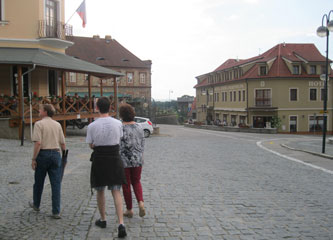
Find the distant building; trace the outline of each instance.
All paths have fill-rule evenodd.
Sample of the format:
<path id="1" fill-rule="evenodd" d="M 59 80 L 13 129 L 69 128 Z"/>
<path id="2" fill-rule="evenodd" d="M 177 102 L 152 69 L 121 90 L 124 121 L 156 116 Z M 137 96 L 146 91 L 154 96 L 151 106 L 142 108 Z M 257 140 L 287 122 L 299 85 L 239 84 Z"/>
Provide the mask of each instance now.
<path id="1" fill-rule="evenodd" d="M 261 55 L 244 60 L 230 59 L 213 71 L 197 77 L 196 92 L 196 98 L 197 120 L 202 122 L 211 123 L 218 119 L 230 126 L 248 126 L 256 128 L 266 128 L 280 120 L 281 125 L 278 132 L 300 132 L 304 133 L 322 131 L 323 125 L 323 114 L 324 84 L 319 77 L 326 71 L 325 64 L 326 57 L 322 56 L 314 44 L 278 44 Z M 332 101 L 333 91 L 329 83 L 328 90 L 328 130 L 332 132 L 333 119 L 332 108 Z M 330 67 L 329 69 L 330 78 L 332 78 Z"/>
<path id="2" fill-rule="evenodd" d="M 107 68 L 111 68 L 116 71 L 124 74 L 124 77 L 118 78 L 118 96 L 120 101 L 123 100 L 132 104 L 136 109 L 138 115 L 147 115 L 151 105 L 151 69 L 152 61 L 150 60 L 143 61 L 137 57 L 109 35 L 106 35 L 105 38 L 101 38 L 97 35 L 95 35 L 91 38 L 87 37 L 69 36 L 67 39 L 75 44 L 74 45 L 66 49 L 66 54 L 82 60 L 90 62 Z M 66 82 L 69 94 L 72 95 L 76 93 L 80 96 L 83 96 L 87 94 L 87 84 L 86 75 L 80 74 L 68 73 Z M 113 78 L 103 79 L 94 78 L 92 81 L 92 94 L 99 98 L 100 95 L 107 96 L 114 96 Z M 100 86 L 102 86 L 102 93 L 100 90 Z"/>
<path id="3" fill-rule="evenodd" d="M 191 118 L 191 116 L 189 116 L 189 112 L 191 111 L 193 102 L 195 98 L 193 97 L 195 96 L 184 95 L 181 97 L 177 98 L 177 107 L 178 111 L 183 118 Z"/>

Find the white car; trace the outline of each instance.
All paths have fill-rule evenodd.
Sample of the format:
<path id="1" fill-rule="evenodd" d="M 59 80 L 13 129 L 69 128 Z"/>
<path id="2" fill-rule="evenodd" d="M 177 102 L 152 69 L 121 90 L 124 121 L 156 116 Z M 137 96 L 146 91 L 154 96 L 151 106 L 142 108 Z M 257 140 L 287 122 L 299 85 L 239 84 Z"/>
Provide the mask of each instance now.
<path id="1" fill-rule="evenodd" d="M 134 120 L 137 123 L 141 125 L 144 131 L 144 135 L 146 138 L 150 136 L 153 132 L 153 128 L 152 123 L 148 118 L 139 117 L 135 117 Z"/>

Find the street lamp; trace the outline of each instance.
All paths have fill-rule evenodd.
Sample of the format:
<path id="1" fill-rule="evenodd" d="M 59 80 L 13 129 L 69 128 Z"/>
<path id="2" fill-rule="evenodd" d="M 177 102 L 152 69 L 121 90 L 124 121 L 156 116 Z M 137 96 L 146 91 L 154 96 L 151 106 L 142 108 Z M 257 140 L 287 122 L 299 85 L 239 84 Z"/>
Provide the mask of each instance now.
<path id="1" fill-rule="evenodd" d="M 172 92 L 173 94 L 173 90 L 169 90 L 169 102 L 171 102 L 170 95 Z"/>
<path id="2" fill-rule="evenodd" d="M 333 10 L 330 10 L 328 14 L 324 14 L 322 18 L 322 26 L 318 27 L 317 31 L 317 35 L 320 37 L 325 37 L 326 35 L 326 68 L 325 75 L 324 96 L 324 100 L 323 111 L 324 113 L 323 132 L 322 153 L 325 153 L 326 134 L 327 128 L 327 104 L 328 74 L 329 67 L 328 63 L 328 59 L 329 47 L 328 49 L 329 43 L 329 32 L 333 30 L 333 20 L 330 21 L 330 15 L 333 11 Z M 324 26 L 324 21 L 326 17 L 326 26 Z"/>

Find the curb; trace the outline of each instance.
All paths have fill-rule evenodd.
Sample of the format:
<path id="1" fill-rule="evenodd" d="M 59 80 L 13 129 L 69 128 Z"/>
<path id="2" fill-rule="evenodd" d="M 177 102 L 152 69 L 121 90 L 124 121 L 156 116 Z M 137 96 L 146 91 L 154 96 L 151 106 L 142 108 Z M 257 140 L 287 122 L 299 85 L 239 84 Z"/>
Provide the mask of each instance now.
<path id="1" fill-rule="evenodd" d="M 300 149 L 293 148 L 288 146 L 284 144 L 281 144 L 279 145 L 290 150 L 299 151 L 311 154 L 317 156 L 333 160 L 333 156 L 325 154 L 319 153 L 314 152 Z"/>

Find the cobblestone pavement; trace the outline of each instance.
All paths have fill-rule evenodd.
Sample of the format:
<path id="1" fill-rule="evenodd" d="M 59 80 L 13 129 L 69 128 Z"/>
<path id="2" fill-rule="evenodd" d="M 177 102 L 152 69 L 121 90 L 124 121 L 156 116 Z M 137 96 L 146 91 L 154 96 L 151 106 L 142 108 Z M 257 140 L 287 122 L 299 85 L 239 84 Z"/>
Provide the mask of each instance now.
<path id="1" fill-rule="evenodd" d="M 257 142 L 261 142 L 268 149 L 305 161 L 313 158 L 312 163 L 326 169 L 330 167 L 330 162 L 323 164 L 321 158 L 316 159 L 305 153 L 279 149 L 276 141 L 286 142 L 304 138 L 288 135 L 272 135 L 218 132 L 194 129 L 187 129 L 181 126 L 160 125 L 161 135 L 148 138 L 146 142 L 145 161 L 142 176 L 142 181 L 147 215 L 143 218 L 139 218 L 137 207 L 133 219 L 125 219 L 129 239 L 284 239 L 333 239 L 333 174 L 289 160 L 258 147 Z M 99 216 L 96 207 L 95 195 L 91 196 L 89 184 L 90 151 L 84 142 L 84 130 L 75 136 L 69 136 L 67 140 L 70 151 L 69 164 L 64 177 L 62 192 L 62 220 L 54 220 L 49 217 L 51 213 L 50 186 L 45 186 L 40 213 L 35 213 L 27 205 L 32 196 L 33 172 L 30 167 L 30 160 L 33 145 L 26 140 L 24 148 L 19 146 L 20 142 L 12 140 L 0 140 L 1 183 L 0 188 L 0 239 L 113 239 L 117 236 L 115 215 L 112 198 L 107 193 L 107 215 L 108 225 L 106 229 L 98 229 L 93 223 Z"/>

